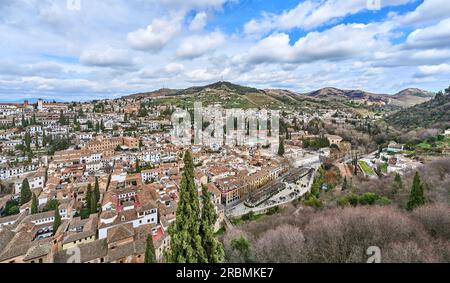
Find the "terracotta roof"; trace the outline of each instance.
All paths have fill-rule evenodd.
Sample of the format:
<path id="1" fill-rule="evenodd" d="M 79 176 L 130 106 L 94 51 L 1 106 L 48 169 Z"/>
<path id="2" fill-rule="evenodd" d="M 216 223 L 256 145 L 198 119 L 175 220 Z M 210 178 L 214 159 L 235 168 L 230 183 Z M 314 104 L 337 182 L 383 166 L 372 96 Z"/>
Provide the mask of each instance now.
<path id="1" fill-rule="evenodd" d="M 108 229 L 107 234 L 107 243 L 111 243 L 123 240 L 132 237 L 134 237 L 134 231 L 132 223 L 128 223 L 126 224 L 119 225 Z"/>

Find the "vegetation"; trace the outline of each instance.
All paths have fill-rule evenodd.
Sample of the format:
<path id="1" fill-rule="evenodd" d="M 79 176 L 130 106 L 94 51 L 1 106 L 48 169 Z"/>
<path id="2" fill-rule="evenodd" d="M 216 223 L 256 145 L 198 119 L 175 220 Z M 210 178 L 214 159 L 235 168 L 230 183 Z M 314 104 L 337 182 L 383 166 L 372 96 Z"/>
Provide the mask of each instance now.
<path id="1" fill-rule="evenodd" d="M 342 206 L 350 205 L 354 206 L 361 205 L 389 205 L 391 201 L 387 198 L 376 194 L 375 193 L 367 192 L 360 196 L 351 193 L 338 199 L 338 204 Z"/>
<path id="2" fill-rule="evenodd" d="M 450 126 L 450 95 L 447 88 L 446 93 L 439 92 L 434 99 L 426 102 L 400 111 L 387 117 L 386 122 L 403 132 L 414 130 L 418 128 L 436 128 L 445 129 Z"/>
<path id="3" fill-rule="evenodd" d="M 29 182 L 27 178 L 25 178 L 22 183 L 20 194 L 20 205 L 23 205 L 29 202 L 31 199 L 32 194 L 30 188 Z"/>
<path id="4" fill-rule="evenodd" d="M 371 167 L 367 164 L 368 163 L 362 160 L 359 160 L 358 163 L 360 166 L 363 172 L 367 175 L 372 176 L 370 175 L 375 175 L 375 172 L 372 167 Z"/>
<path id="5" fill-rule="evenodd" d="M 225 248 L 226 261 L 235 263 L 246 262 L 276 263 L 281 262 L 333 262 L 337 263 L 350 262 L 367 262 L 368 257 L 366 253 L 368 246 L 378 246 L 383 251 L 382 262 L 449 262 L 450 226 L 441 224 L 450 222 L 450 209 L 447 203 L 430 206 L 423 206 L 411 213 L 391 207 L 369 206 L 337 208 L 318 211 L 307 209 L 301 210 L 301 217 L 297 216 L 295 207 L 288 208 L 280 214 L 269 216 L 256 222 L 247 223 L 225 233 L 223 240 Z"/>
<path id="6" fill-rule="evenodd" d="M 190 152 L 186 150 L 184 157 L 184 168 L 180 185 L 178 207 L 176 212 L 177 216 L 176 220 L 169 228 L 169 233 L 171 237 L 171 248 L 166 255 L 166 260 L 169 262 L 184 263 L 190 263 L 207 262 L 207 257 L 202 246 L 202 240 L 199 232 L 200 228 L 200 207 L 197 192 L 194 181 L 194 166 Z"/>
<path id="7" fill-rule="evenodd" d="M 222 244 L 215 238 L 214 233 L 214 227 L 217 219 L 217 215 L 215 211 L 215 208 L 211 200 L 211 197 L 206 186 L 202 186 L 202 203 L 201 222 L 199 231 L 202 241 L 202 245 L 205 251 L 208 263 L 219 263 L 223 261 L 224 255 Z"/>
<path id="8" fill-rule="evenodd" d="M 420 176 L 418 172 L 416 172 L 414 178 L 412 187 L 411 191 L 407 205 L 407 209 L 409 210 L 413 210 L 413 209 L 422 205 L 425 204 L 425 199 L 423 189 L 423 184 L 421 183 Z"/>
<path id="9" fill-rule="evenodd" d="M 156 263 L 156 259 L 155 250 L 153 242 L 153 238 L 151 234 L 147 236 L 146 245 L 145 255 L 144 259 L 144 263 Z"/>
<path id="10" fill-rule="evenodd" d="M 58 229 L 61 224 L 61 216 L 59 212 L 59 209 L 56 209 L 55 212 L 53 226 L 53 232 L 55 235 Z"/>
<path id="11" fill-rule="evenodd" d="M 33 192 L 32 197 L 32 201 L 31 210 L 31 214 L 35 214 L 38 213 L 38 203 L 36 195 Z"/>

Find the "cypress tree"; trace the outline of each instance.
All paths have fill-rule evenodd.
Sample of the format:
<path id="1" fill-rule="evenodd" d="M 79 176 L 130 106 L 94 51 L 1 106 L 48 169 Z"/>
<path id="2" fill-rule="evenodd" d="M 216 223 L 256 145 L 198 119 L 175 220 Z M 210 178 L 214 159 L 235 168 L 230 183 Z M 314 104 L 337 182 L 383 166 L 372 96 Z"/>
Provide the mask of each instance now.
<path id="1" fill-rule="evenodd" d="M 145 254 L 144 263 L 156 263 L 156 258 L 152 235 L 150 235 L 152 234 L 148 235 L 146 242 L 146 249 Z"/>
<path id="2" fill-rule="evenodd" d="M 32 194 L 30 189 L 29 182 L 27 178 L 25 178 L 22 183 L 22 185 L 20 195 L 20 205 L 23 205 L 29 202 L 31 199 Z"/>
<path id="3" fill-rule="evenodd" d="M 89 208 L 90 210 L 90 214 L 98 213 L 97 212 L 97 204 L 96 197 L 95 193 L 91 193 L 91 199 Z"/>
<path id="4" fill-rule="evenodd" d="M 348 189 L 348 186 L 347 177 L 345 176 L 343 181 L 342 188 L 343 191 Z"/>
<path id="5" fill-rule="evenodd" d="M 184 157 L 184 167 L 180 187 L 178 207 L 176 213 L 177 216 L 175 221 L 169 228 L 169 234 L 171 237 L 171 250 L 167 252 L 166 256 L 167 262 L 186 263 L 193 263 L 204 262 L 207 260 L 202 245 L 202 240 L 199 233 L 200 225 L 200 211 L 198 194 L 194 181 L 194 166 L 190 152 L 186 150 Z"/>
<path id="6" fill-rule="evenodd" d="M 37 214 L 38 212 L 38 207 L 37 198 L 35 194 L 33 192 L 32 197 L 31 213 L 32 214 Z"/>
<path id="7" fill-rule="evenodd" d="M 92 194 L 91 184 L 88 184 L 85 200 L 86 200 L 86 205 L 89 210 L 91 207 L 91 202 L 92 196 L 93 192 Z"/>
<path id="8" fill-rule="evenodd" d="M 279 156 L 283 156 L 285 152 L 284 145 L 284 141 L 281 137 L 279 143 L 278 154 Z"/>
<path id="9" fill-rule="evenodd" d="M 97 204 L 100 200 L 100 193 L 99 186 L 98 177 L 95 177 L 94 193 L 96 201 Z"/>
<path id="10" fill-rule="evenodd" d="M 222 246 L 220 242 L 215 238 L 214 233 L 214 227 L 217 219 L 217 215 L 213 204 L 211 200 L 211 196 L 208 191 L 206 186 L 202 186 L 202 209 L 200 229 L 200 233 L 202 240 L 202 245 L 205 251 L 207 259 L 207 263 L 219 263 L 223 261 L 224 257 L 224 251 Z"/>
<path id="11" fill-rule="evenodd" d="M 422 205 L 425 204 L 425 199 L 423 191 L 423 184 L 421 183 L 420 176 L 418 172 L 417 171 L 414 177 L 411 191 L 407 205 L 407 210 L 413 210 L 413 209 Z"/>
<path id="12" fill-rule="evenodd" d="M 27 152 L 30 152 L 31 150 L 31 143 L 32 139 L 30 134 L 27 132 L 25 135 L 24 139 Z"/>
<path id="13" fill-rule="evenodd" d="M 395 195 L 399 192 L 398 191 L 402 189 L 403 187 L 403 186 L 400 174 L 398 173 L 396 173 L 394 180 L 394 182 L 392 194 Z"/>
<path id="14" fill-rule="evenodd" d="M 53 225 L 53 234 L 55 235 L 57 231 L 57 230 L 61 224 L 61 217 L 59 213 L 59 209 L 58 206 L 55 210 L 55 213 Z"/>

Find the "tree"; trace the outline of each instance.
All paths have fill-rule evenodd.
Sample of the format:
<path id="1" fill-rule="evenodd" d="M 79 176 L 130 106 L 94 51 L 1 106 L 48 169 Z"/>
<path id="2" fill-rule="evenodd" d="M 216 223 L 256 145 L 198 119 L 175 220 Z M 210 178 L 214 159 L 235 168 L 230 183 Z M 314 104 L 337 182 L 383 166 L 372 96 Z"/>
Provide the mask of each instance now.
<path id="1" fill-rule="evenodd" d="M 394 180 L 393 191 L 392 189 L 392 194 L 395 195 L 403 188 L 403 186 L 400 174 L 398 173 L 396 173 Z"/>
<path id="2" fill-rule="evenodd" d="M 202 208 L 200 228 L 200 235 L 202 239 L 202 245 L 206 255 L 207 259 L 207 263 L 219 263 L 223 261 L 224 257 L 224 252 L 222 244 L 215 238 L 214 233 L 214 227 L 217 219 L 217 215 L 213 203 L 212 203 L 210 194 L 206 186 L 202 186 Z"/>
<path id="3" fill-rule="evenodd" d="M 171 249 L 166 254 L 167 262 L 186 263 L 191 263 L 206 262 L 206 258 L 204 250 L 202 246 L 202 240 L 199 233 L 200 225 L 200 209 L 198 196 L 194 181 L 194 166 L 190 151 L 186 151 L 184 157 L 184 167 L 180 187 L 178 207 L 176 213 L 177 216 L 175 221 L 169 228 L 169 233 L 171 237 Z"/>
<path id="4" fill-rule="evenodd" d="M 56 210 L 55 208 L 55 213 L 53 225 L 53 234 L 55 235 L 57 231 L 57 230 L 61 224 L 61 218 L 58 207 Z"/>
<path id="5" fill-rule="evenodd" d="M 278 154 L 279 156 L 283 156 L 285 152 L 284 145 L 284 141 L 281 137 L 279 141 Z"/>
<path id="6" fill-rule="evenodd" d="M 89 183 L 87 188 L 85 200 L 86 200 L 86 206 L 89 210 L 91 207 L 91 202 L 92 196 L 93 192 L 92 194 L 91 183 L 90 185 Z"/>
<path id="7" fill-rule="evenodd" d="M 32 214 L 37 214 L 38 212 L 38 204 L 36 195 L 33 192 L 32 197 L 31 213 Z"/>
<path id="8" fill-rule="evenodd" d="M 24 138 L 26 149 L 27 152 L 30 152 L 31 150 L 31 143 L 32 139 L 30 133 L 28 132 L 26 132 Z"/>
<path id="9" fill-rule="evenodd" d="M 414 177 L 411 191 L 407 205 L 407 210 L 413 210 L 413 209 L 422 205 L 425 204 L 425 199 L 423 189 L 423 184 L 421 183 L 420 176 L 418 172 L 416 172 Z"/>
<path id="10" fill-rule="evenodd" d="M 151 234 L 147 236 L 144 263 L 156 263 L 155 248 L 154 249 L 153 238 Z"/>
<path id="11" fill-rule="evenodd" d="M 35 146 L 38 150 L 39 148 L 39 141 L 37 133 L 35 136 Z"/>
<path id="12" fill-rule="evenodd" d="M 20 205 L 23 205 L 29 202 L 31 199 L 32 194 L 30 189 L 29 182 L 27 178 L 25 178 L 22 183 L 22 185 L 20 193 Z"/>
<path id="13" fill-rule="evenodd" d="M 100 193 L 99 186 L 98 177 L 95 177 L 94 193 L 96 202 L 97 204 L 100 200 Z"/>
<path id="14" fill-rule="evenodd" d="M 343 181 L 342 188 L 343 191 L 348 189 L 348 186 L 347 177 L 345 176 Z"/>
<path id="15" fill-rule="evenodd" d="M 90 205 L 89 209 L 90 207 L 90 213 L 92 214 L 97 213 L 97 202 L 95 193 L 91 193 L 91 198 Z"/>

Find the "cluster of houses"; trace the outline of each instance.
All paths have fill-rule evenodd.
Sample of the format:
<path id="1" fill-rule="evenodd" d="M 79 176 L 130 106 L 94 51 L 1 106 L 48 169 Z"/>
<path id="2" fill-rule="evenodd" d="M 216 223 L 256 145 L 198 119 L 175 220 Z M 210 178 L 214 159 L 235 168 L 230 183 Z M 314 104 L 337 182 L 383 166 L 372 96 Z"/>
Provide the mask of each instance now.
<path id="1" fill-rule="evenodd" d="M 320 163 L 321 158 L 330 156 L 329 149 L 306 150 L 297 142 L 314 136 L 294 131 L 286 145 L 286 156 L 274 155 L 271 149 L 256 145 L 250 148 L 246 146 L 232 147 L 225 145 L 212 149 L 206 146 L 176 146 L 170 142 L 170 117 L 162 115 L 168 108 L 164 106 L 141 106 L 139 101 L 118 99 L 98 102 L 65 104 L 38 100 L 34 105 L 27 102 L 16 104 L 0 104 L 0 180 L 2 184 L 0 199 L 0 262 L 14 263 L 67 262 L 109 262 L 126 263 L 143 262 L 147 237 L 152 234 L 157 260 L 164 261 L 164 251 L 170 247 L 169 225 L 175 220 L 183 165 L 182 157 L 185 150 L 191 150 L 195 167 L 195 181 L 200 199 L 203 186 L 208 186 L 218 217 L 215 229 L 219 230 L 224 219 L 225 209 L 244 201 L 257 193 L 260 188 L 288 173 L 294 160 L 298 162 L 297 167 Z M 25 178 L 37 202 L 37 213 L 32 213 L 33 200 L 22 204 L 18 203 Z M 88 205 L 94 186 L 99 190 L 98 207 L 94 212 Z M 339 136 L 327 135 L 329 143 L 345 148 L 345 144 Z M 62 218 L 59 227 L 54 232 L 55 208 Z M 6 208 L 13 203 L 18 207 L 15 213 L 6 216 Z M 145 107 L 146 116 L 137 115 Z M 49 209 L 51 203 L 56 203 L 56 207 Z"/>

